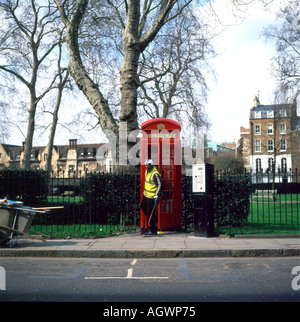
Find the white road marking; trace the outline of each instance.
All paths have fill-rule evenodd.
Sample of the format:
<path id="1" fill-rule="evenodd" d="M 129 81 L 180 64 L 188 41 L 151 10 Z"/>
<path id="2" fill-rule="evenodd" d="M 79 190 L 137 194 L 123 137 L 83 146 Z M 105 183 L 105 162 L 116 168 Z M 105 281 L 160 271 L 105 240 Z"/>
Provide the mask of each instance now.
<path id="1" fill-rule="evenodd" d="M 138 259 L 134 259 L 131 263 L 132 267 L 133 266 L 136 264 L 137 260 Z"/>
<path id="2" fill-rule="evenodd" d="M 86 280 L 97 280 L 114 279 L 133 279 L 137 280 L 154 279 L 169 279 L 169 277 L 131 277 L 125 276 L 127 277 L 85 277 Z"/>
<path id="3" fill-rule="evenodd" d="M 132 278 L 133 271 L 132 267 L 131 269 L 128 269 L 127 279 L 128 278 Z"/>
<path id="4" fill-rule="evenodd" d="M 133 279 L 138 280 L 155 279 L 169 279 L 169 277 L 133 277 L 133 268 L 129 268 L 128 271 L 127 276 L 125 277 L 107 277 L 99 276 L 89 277 L 85 277 L 86 280 L 95 280 L 120 279 Z M 131 263 L 132 267 L 133 266 L 137 263 L 137 259 L 134 259 Z"/>

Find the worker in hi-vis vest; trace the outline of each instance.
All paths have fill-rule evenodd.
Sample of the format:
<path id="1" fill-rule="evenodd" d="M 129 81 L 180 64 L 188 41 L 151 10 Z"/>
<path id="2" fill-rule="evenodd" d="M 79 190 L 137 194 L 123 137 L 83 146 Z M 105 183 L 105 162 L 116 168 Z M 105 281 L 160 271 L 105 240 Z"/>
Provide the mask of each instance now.
<path id="1" fill-rule="evenodd" d="M 148 159 L 145 163 L 146 167 L 145 180 L 143 196 L 141 207 L 143 211 L 147 217 L 147 224 L 149 219 L 149 218 L 154 207 L 154 205 L 157 205 L 161 191 L 161 180 L 160 175 L 157 169 L 155 168 L 151 159 Z M 149 235 L 153 234 L 157 234 L 157 219 L 158 221 L 157 213 L 157 209 L 154 209 L 150 223 L 150 230 L 145 234 Z"/>

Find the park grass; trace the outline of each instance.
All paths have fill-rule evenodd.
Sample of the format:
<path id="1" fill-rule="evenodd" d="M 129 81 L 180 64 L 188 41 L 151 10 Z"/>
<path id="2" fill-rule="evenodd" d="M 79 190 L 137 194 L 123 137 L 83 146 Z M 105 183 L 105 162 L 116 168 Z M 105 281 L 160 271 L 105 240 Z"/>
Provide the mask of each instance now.
<path id="1" fill-rule="evenodd" d="M 232 235 L 237 234 L 243 234 L 247 235 L 256 234 L 300 234 L 300 194 L 278 194 L 275 201 L 266 197 L 260 198 L 256 200 L 251 199 L 249 214 L 246 222 L 238 226 L 234 226 L 216 227 L 216 231 L 219 233 Z"/>
<path id="2" fill-rule="evenodd" d="M 250 208 L 250 212 L 248 218 L 247 225 L 253 230 L 257 230 L 275 232 L 279 233 L 281 231 L 289 232 L 290 231 L 299 231 L 300 213 L 300 206 L 298 203 L 288 202 L 270 202 L 252 203 Z"/>
<path id="3" fill-rule="evenodd" d="M 300 203 L 300 194 L 276 194 L 276 199 L 274 200 L 273 201 L 271 191 L 268 195 L 268 192 L 265 192 L 263 196 L 259 196 L 258 198 L 255 194 L 252 194 L 250 197 L 250 202 L 262 202 L 266 203 L 270 202 L 270 203 L 275 201 L 276 202 L 287 202 Z"/>
<path id="4" fill-rule="evenodd" d="M 107 237 L 107 236 L 123 234 L 129 231 L 135 231 L 136 229 L 135 227 L 131 226 L 120 227 L 120 225 L 109 225 L 111 224 L 103 225 L 97 225 L 93 224 L 91 225 L 87 224 L 81 225 L 78 224 L 74 225 L 32 225 L 29 229 L 38 233 L 44 234 L 52 238 L 96 238 Z"/>
<path id="5" fill-rule="evenodd" d="M 84 197 L 80 196 L 62 196 L 57 195 L 53 196 L 47 196 L 47 203 L 60 203 L 60 204 L 65 202 L 70 203 L 76 203 L 84 201 Z"/>

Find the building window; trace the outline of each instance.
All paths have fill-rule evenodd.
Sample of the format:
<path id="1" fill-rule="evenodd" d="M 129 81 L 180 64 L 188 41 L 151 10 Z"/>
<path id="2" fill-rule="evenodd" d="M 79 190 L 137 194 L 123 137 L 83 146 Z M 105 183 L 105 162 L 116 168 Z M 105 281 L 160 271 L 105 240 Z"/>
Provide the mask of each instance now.
<path id="1" fill-rule="evenodd" d="M 261 133 L 261 126 L 259 125 L 255 125 L 255 135 L 260 135 Z"/>
<path id="2" fill-rule="evenodd" d="M 287 116 L 287 112 L 286 109 L 281 109 L 280 112 L 280 116 L 282 117 L 286 117 Z"/>
<path id="3" fill-rule="evenodd" d="M 267 134 L 272 135 L 273 133 L 273 124 L 267 124 Z"/>
<path id="4" fill-rule="evenodd" d="M 280 126 L 280 134 L 286 134 L 286 124 L 285 123 L 281 123 Z"/>
<path id="5" fill-rule="evenodd" d="M 259 140 L 255 140 L 255 152 L 261 152 L 261 141 Z"/>
<path id="6" fill-rule="evenodd" d="M 287 170 L 287 159 L 286 158 L 282 158 L 281 161 L 281 168 L 282 172 L 286 172 Z"/>
<path id="7" fill-rule="evenodd" d="M 261 172 L 261 159 L 257 158 L 259 159 L 256 159 L 256 172 Z"/>
<path id="8" fill-rule="evenodd" d="M 274 144 L 273 139 L 268 139 L 267 144 L 267 148 L 268 152 L 270 152 L 274 151 Z"/>
<path id="9" fill-rule="evenodd" d="M 274 167 L 274 159 L 273 158 L 269 158 L 268 161 L 268 171 L 273 171 Z"/>
<path id="10" fill-rule="evenodd" d="M 257 119 L 261 119 L 261 111 L 257 112 L 253 112 L 255 113 L 255 118 Z"/>
<path id="11" fill-rule="evenodd" d="M 280 142 L 280 151 L 286 151 L 286 139 L 281 139 Z"/>
<path id="12" fill-rule="evenodd" d="M 273 118 L 274 116 L 274 111 L 267 111 L 267 118 Z"/>

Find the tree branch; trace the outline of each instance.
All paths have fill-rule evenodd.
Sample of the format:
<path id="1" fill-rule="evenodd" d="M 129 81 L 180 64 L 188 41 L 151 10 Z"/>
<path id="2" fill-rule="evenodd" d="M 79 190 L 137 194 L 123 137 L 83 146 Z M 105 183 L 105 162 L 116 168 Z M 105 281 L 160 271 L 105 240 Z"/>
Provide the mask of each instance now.
<path id="1" fill-rule="evenodd" d="M 125 30 L 125 25 L 120 13 L 118 8 L 109 0 L 106 0 L 107 2 L 113 9 L 116 13 L 120 23 L 120 25 L 118 25 L 115 21 L 115 23 L 119 28 L 121 25 L 121 29 L 124 30 Z M 114 20 L 109 19 L 112 21 Z"/>
<path id="2" fill-rule="evenodd" d="M 179 15 L 192 1 L 192 0 L 187 1 L 182 7 L 177 14 L 173 15 L 172 17 L 168 18 L 168 16 L 176 2 L 178 2 L 178 0 L 167 0 L 165 5 L 162 4 L 161 7 L 160 11 L 156 20 L 146 34 L 140 38 L 139 44 L 142 52 L 146 47 L 147 47 L 150 42 L 154 39 L 164 24 L 169 21 L 173 19 Z"/>
<path id="3" fill-rule="evenodd" d="M 30 83 L 24 79 L 21 75 L 14 71 L 5 67 L 6 66 L 1 66 L 0 64 L 0 69 L 1 69 L 15 76 L 16 77 L 22 82 L 29 88 L 30 88 Z"/>
<path id="4" fill-rule="evenodd" d="M 61 18 L 63 22 L 66 25 L 64 26 L 68 26 L 69 21 L 65 12 L 64 7 L 64 3 L 63 3 L 59 0 L 54 0 L 57 6 L 60 13 Z"/>

